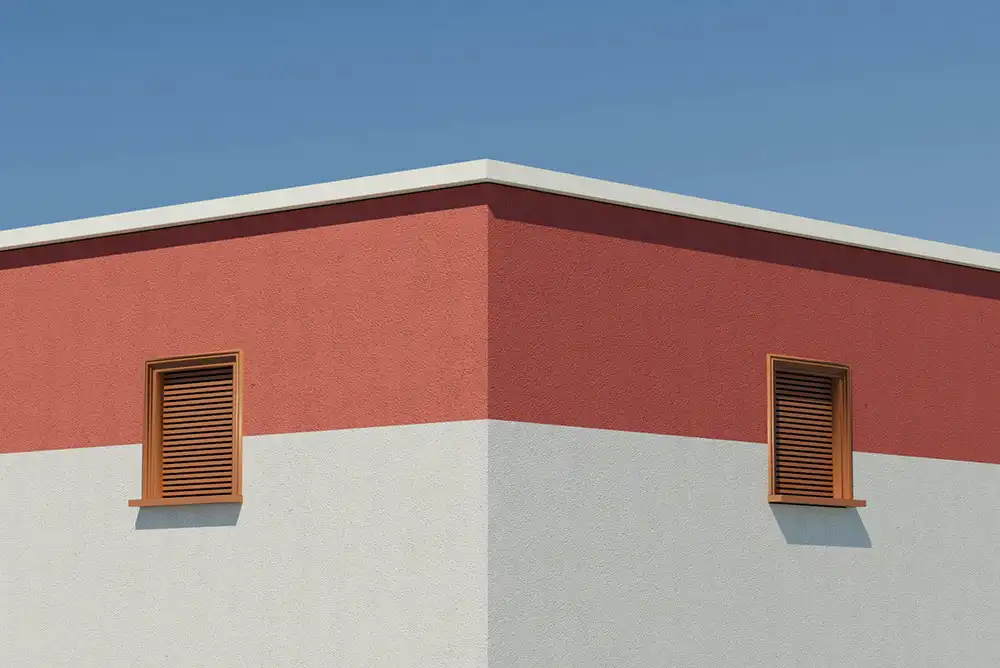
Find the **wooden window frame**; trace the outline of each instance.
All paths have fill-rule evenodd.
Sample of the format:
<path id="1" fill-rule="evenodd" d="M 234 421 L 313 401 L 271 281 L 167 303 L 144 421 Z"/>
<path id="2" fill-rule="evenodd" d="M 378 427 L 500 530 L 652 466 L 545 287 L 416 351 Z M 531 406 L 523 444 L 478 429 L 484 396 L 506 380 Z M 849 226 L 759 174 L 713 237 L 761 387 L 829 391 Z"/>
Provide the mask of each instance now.
<path id="1" fill-rule="evenodd" d="M 767 358 L 768 418 L 768 502 L 774 504 L 786 504 L 837 507 L 866 507 L 866 501 L 853 498 L 853 432 L 851 382 L 851 371 L 848 365 L 783 355 L 768 354 Z M 788 370 L 826 376 L 834 380 L 833 498 L 776 494 L 776 451 L 775 390 L 776 371 Z"/>
<path id="2" fill-rule="evenodd" d="M 142 498 L 128 501 L 130 507 L 187 505 L 242 502 L 242 449 L 243 355 L 241 349 L 214 353 L 154 359 L 146 362 L 144 376 L 145 405 L 143 425 L 142 476 Z M 233 477 L 232 494 L 224 495 L 164 498 L 160 489 L 162 480 L 161 419 L 161 405 L 160 398 L 164 372 L 203 368 L 231 366 L 233 370 L 234 397 L 233 402 Z"/>

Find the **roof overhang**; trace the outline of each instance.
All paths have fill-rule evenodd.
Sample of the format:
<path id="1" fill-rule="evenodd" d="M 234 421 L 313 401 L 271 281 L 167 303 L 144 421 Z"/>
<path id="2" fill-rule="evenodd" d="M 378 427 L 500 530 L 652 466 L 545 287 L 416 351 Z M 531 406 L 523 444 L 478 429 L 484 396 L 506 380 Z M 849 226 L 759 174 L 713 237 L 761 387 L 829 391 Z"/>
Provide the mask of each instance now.
<path id="1" fill-rule="evenodd" d="M 282 211 L 482 183 L 499 184 L 652 211 L 672 214 L 783 234 L 1000 272 L 1000 253 L 964 247 L 655 190 L 491 160 L 472 161 L 204 201 L 0 231 L 0 251 Z"/>

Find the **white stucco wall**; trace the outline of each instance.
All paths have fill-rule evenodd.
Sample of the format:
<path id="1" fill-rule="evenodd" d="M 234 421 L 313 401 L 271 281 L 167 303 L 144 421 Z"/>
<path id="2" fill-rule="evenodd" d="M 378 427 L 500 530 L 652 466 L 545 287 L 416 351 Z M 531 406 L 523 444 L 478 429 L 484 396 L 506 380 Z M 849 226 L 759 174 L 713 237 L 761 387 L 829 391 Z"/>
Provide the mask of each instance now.
<path id="1" fill-rule="evenodd" d="M 125 501 L 138 495 L 139 447 L 121 446 L 0 456 L 0 667 L 105 668 L 313 666 L 483 667 L 500 668 L 546 667 L 839 668 L 1000 665 L 1000 606 L 995 593 L 1000 585 L 1000 466 L 865 454 L 855 455 L 856 491 L 870 506 L 860 510 L 768 506 L 764 501 L 765 445 L 516 423 L 481 421 L 247 438 L 244 505 L 156 509 L 129 509 Z"/>
<path id="2" fill-rule="evenodd" d="M 139 496 L 140 448 L 136 445 L 0 455 L 0 666 L 7 668 L 279 668 L 485 666 L 487 641 L 487 569 L 486 422 L 467 422 L 245 438 L 244 506 L 130 509 L 126 500 Z"/>
<path id="3" fill-rule="evenodd" d="M 1000 655 L 1000 466 L 869 454 L 855 455 L 856 494 L 870 505 L 861 510 L 769 506 L 765 501 L 766 445 L 492 421 L 489 432 L 490 538 L 489 589 L 489 658 L 491 668 L 650 668 L 840 668 L 929 667 L 996 668 Z"/>

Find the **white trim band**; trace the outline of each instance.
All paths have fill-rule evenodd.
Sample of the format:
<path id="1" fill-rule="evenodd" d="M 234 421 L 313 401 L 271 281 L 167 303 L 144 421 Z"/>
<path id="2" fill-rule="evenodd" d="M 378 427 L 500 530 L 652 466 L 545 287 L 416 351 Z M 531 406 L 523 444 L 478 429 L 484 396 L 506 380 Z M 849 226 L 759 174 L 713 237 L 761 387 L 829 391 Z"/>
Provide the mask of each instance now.
<path id="1" fill-rule="evenodd" d="M 466 162 L 198 202 L 0 231 L 0 251 L 287 210 L 480 183 L 494 183 L 739 226 L 1000 272 L 1000 253 L 964 247 L 681 195 L 623 184 L 490 160 L 477 160 Z"/>

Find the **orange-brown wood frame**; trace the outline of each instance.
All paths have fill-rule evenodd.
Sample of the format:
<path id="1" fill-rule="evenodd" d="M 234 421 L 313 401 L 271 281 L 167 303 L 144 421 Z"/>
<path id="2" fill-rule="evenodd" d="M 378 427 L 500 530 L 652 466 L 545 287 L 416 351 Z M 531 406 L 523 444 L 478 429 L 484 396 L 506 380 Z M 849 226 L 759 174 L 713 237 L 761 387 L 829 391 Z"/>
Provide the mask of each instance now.
<path id="1" fill-rule="evenodd" d="M 205 354 L 155 359 L 145 363 L 144 378 L 145 404 L 143 424 L 142 470 L 142 495 L 140 499 L 129 500 L 129 507 L 202 504 L 209 503 L 242 503 L 242 439 L 243 355 L 241 350 Z M 228 495 L 162 498 L 162 426 L 162 401 L 163 372 L 228 366 L 233 368 L 233 403 L 232 494 Z"/>
<path id="2" fill-rule="evenodd" d="M 843 507 L 865 507 L 867 502 L 853 498 L 853 429 L 850 367 L 842 364 L 782 355 L 768 354 L 766 362 L 767 374 L 768 450 L 768 502 L 773 503 Z M 833 451 L 833 498 L 788 495 L 777 493 L 776 476 L 775 372 L 783 369 L 826 376 L 833 380 L 834 400 L 833 412 L 834 418 Z"/>

